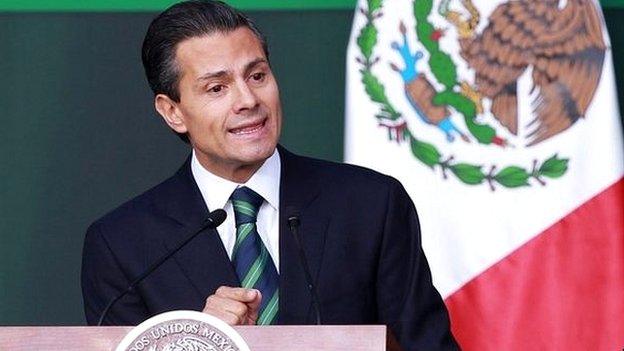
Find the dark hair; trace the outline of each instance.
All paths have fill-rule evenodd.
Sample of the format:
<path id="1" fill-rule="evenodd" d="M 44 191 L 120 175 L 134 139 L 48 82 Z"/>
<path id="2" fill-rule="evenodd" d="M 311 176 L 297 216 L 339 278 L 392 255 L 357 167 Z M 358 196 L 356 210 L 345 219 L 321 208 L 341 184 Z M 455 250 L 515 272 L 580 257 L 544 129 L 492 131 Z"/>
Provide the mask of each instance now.
<path id="1" fill-rule="evenodd" d="M 258 39 L 268 60 L 269 54 L 266 39 L 251 20 L 239 11 L 220 1 L 204 0 L 192 0 L 178 3 L 170 7 L 153 19 L 144 38 L 142 49 L 142 60 L 148 83 L 154 94 L 164 94 L 176 102 L 180 102 L 180 95 L 178 87 L 180 73 L 176 61 L 176 48 L 179 43 L 190 38 L 207 35 L 219 32 L 226 33 L 245 26 L 250 29 Z M 187 135 L 178 135 L 188 143 Z"/>

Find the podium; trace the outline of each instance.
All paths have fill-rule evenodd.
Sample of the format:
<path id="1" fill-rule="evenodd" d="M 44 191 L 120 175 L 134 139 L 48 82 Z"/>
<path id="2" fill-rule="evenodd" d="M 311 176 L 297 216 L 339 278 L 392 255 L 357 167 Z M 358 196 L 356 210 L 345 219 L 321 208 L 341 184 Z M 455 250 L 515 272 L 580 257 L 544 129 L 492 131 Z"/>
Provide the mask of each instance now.
<path id="1" fill-rule="evenodd" d="M 362 351 L 386 351 L 386 326 L 235 326 L 234 328 L 245 340 L 252 351 L 263 351 L 286 350 L 294 349 L 298 351 L 335 351 L 339 350 Z M 23 351 L 29 350 L 66 351 L 90 350 L 95 351 L 114 351 L 117 345 L 133 327 L 0 327 L 0 350 Z"/>

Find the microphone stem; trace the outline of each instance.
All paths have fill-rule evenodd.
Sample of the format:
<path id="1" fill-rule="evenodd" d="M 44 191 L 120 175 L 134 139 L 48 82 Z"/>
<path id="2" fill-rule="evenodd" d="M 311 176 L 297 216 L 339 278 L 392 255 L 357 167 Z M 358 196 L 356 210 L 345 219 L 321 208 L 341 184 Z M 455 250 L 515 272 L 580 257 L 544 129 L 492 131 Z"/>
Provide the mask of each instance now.
<path id="1" fill-rule="evenodd" d="M 313 281 L 302 244 L 299 235 L 298 231 L 299 221 L 298 217 L 290 217 L 288 221 L 289 227 L 295 239 L 302 266 L 311 296 L 312 300 L 312 304 L 315 311 L 316 325 L 321 325 L 320 299 L 319 299 L 316 287 L 313 283 Z"/>
<path id="2" fill-rule="evenodd" d="M 210 216 L 209 216 L 199 229 L 194 232 L 177 245 L 174 249 L 171 250 L 149 266 L 143 273 L 133 280 L 126 290 L 119 294 L 112 300 L 108 304 L 103 311 L 98 322 L 97 326 L 101 326 L 106 316 L 111 308 L 117 301 L 130 292 L 134 290 L 134 288 L 164 262 L 177 252 L 184 246 L 207 228 L 211 227 L 215 228 L 222 223 L 225 217 L 221 218 L 216 221 Z M 224 211 L 222 210 L 218 210 L 211 213 L 212 214 L 218 211 Z"/>

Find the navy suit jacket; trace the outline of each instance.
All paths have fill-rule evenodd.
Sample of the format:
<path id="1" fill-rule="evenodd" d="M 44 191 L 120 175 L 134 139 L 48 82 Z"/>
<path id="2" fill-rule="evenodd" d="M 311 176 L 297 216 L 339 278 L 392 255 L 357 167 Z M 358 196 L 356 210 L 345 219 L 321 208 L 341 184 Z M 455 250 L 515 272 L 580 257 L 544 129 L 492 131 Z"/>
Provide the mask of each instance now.
<path id="1" fill-rule="evenodd" d="M 457 347 L 450 332 L 448 315 L 442 300 L 432 284 L 429 267 L 422 251 L 419 224 L 413 203 L 399 182 L 392 178 L 367 169 L 297 156 L 280 147 L 281 167 L 279 237 L 280 265 L 280 294 L 278 324 L 310 324 L 315 322 L 315 315 L 293 236 L 288 227 L 288 216 L 298 215 L 300 220 L 299 232 L 309 265 L 319 293 L 323 324 L 386 324 L 404 347 L 409 350 L 451 350 Z M 159 185 L 116 209 L 91 225 L 87 232 L 83 251 L 82 286 L 86 317 L 89 324 L 95 324 L 107 303 L 128 286 L 131 281 L 203 222 L 208 210 L 190 171 L 190 158 L 176 174 Z M 122 299 L 111 310 L 104 324 L 113 325 L 135 325 L 155 314 L 177 309 L 202 310 L 206 299 L 220 286 L 240 286 L 235 270 L 216 231 L 206 230 L 166 262 L 133 291 Z"/>

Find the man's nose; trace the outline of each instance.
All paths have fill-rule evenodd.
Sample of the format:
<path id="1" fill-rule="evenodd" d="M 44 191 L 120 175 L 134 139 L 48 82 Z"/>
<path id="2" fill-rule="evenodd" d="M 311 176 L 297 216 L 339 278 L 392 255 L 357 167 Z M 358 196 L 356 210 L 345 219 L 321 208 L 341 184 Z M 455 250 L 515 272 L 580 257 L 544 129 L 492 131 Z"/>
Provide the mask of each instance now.
<path id="1" fill-rule="evenodd" d="M 258 104 L 258 99 L 254 90 L 250 88 L 246 82 L 241 82 L 236 85 L 237 87 L 237 94 L 233 106 L 236 113 L 241 112 L 247 110 L 254 109 Z"/>

